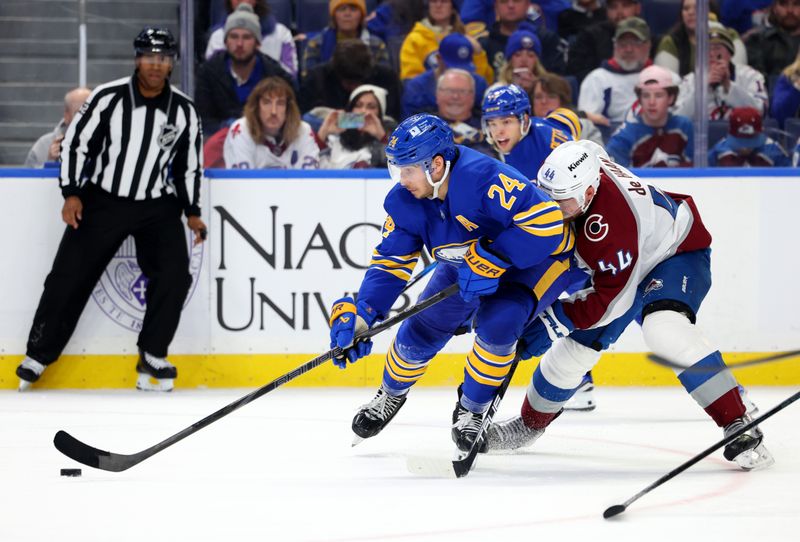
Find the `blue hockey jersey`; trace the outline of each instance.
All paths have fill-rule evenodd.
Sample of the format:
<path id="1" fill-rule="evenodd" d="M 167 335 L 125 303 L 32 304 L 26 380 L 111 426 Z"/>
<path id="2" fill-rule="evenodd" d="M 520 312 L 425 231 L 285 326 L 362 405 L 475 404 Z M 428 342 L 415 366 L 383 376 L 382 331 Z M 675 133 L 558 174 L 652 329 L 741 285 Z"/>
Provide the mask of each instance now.
<path id="1" fill-rule="evenodd" d="M 567 260 L 574 245 L 574 237 L 568 225 L 564 224 L 559 206 L 514 168 L 466 147 L 457 145 L 459 154 L 449 174 L 447 194 L 444 200 L 417 199 L 398 183 L 391 189 L 384 202 L 387 215 L 382 231 L 382 240 L 376 248 L 357 297 L 366 302 L 384 317 L 411 275 L 423 245 L 440 264 L 459 265 L 470 244 L 484 236 L 492 241 L 491 248 L 511 260 L 512 266 L 500 279 L 531 285 L 527 270 L 555 254 Z M 541 279 L 541 273 L 534 278 Z"/>

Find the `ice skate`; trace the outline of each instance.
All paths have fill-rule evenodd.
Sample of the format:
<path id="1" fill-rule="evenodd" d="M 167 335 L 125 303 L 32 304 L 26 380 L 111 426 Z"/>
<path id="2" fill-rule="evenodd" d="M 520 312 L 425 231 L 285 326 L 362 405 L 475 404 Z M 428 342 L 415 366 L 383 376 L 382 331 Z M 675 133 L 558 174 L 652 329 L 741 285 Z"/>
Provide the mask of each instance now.
<path id="1" fill-rule="evenodd" d="M 158 358 L 140 349 L 140 356 L 136 368 L 138 374 L 137 389 L 144 391 L 172 391 L 174 387 L 174 380 L 177 376 L 177 368 L 164 358 Z"/>
<path id="2" fill-rule="evenodd" d="M 726 445 L 724 449 L 724 458 L 734 462 L 745 471 L 767 468 L 774 463 L 774 458 L 763 444 L 763 433 L 756 426 Z M 746 415 L 733 421 L 724 428 L 724 433 L 726 437 L 741 429 L 751 421 L 750 416 Z"/>
<path id="3" fill-rule="evenodd" d="M 16 368 L 16 374 L 20 379 L 18 390 L 21 391 L 25 391 L 31 387 L 40 377 L 45 370 L 46 366 L 31 358 L 26 356 L 20 365 Z"/>
<path id="4" fill-rule="evenodd" d="M 457 401 L 452 417 L 452 423 L 451 436 L 457 447 L 460 451 L 467 452 L 471 449 L 477 438 L 484 418 L 484 414 L 472 412 L 461 405 L 460 401 Z"/>
<path id="5" fill-rule="evenodd" d="M 596 403 L 594 397 L 594 387 L 591 372 L 585 374 L 583 379 L 573 395 L 563 406 L 564 410 L 585 411 L 590 411 L 596 409 Z"/>
<path id="6" fill-rule="evenodd" d="M 528 427 L 523 421 L 521 416 L 517 416 L 501 422 L 491 424 L 487 430 L 487 451 L 508 450 L 513 450 L 531 445 L 544 433 L 544 429 L 539 430 Z"/>
<path id="7" fill-rule="evenodd" d="M 368 403 L 362 406 L 354 417 L 352 424 L 352 430 L 357 436 L 353 443 L 353 446 L 368 438 L 375 436 L 390 422 L 400 409 L 407 399 L 407 393 L 400 396 L 394 396 L 389 394 L 381 387 L 373 399 Z"/>

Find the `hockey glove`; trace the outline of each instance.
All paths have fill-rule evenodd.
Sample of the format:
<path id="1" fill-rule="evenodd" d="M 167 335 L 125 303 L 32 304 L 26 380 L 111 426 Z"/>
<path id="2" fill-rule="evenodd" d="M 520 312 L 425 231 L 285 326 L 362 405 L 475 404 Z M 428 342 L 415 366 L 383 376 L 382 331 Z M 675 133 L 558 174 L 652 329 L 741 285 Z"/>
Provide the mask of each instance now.
<path id="1" fill-rule="evenodd" d="M 461 296 L 466 302 L 470 302 L 477 296 L 490 295 L 497 290 L 500 278 L 511 265 L 503 256 L 488 249 L 489 241 L 485 238 L 480 238 L 477 242 L 470 245 L 458 270 L 458 282 Z"/>
<path id="2" fill-rule="evenodd" d="M 343 349 L 343 354 L 332 361 L 339 367 L 344 369 L 348 359 L 351 363 L 370 354 L 372 347 L 372 341 L 368 338 L 354 342 L 355 335 L 369 329 L 377 318 L 377 314 L 370 306 L 361 301 L 356 305 L 352 297 L 344 297 L 334 302 L 331 312 L 330 323 L 331 348 L 339 347 Z"/>

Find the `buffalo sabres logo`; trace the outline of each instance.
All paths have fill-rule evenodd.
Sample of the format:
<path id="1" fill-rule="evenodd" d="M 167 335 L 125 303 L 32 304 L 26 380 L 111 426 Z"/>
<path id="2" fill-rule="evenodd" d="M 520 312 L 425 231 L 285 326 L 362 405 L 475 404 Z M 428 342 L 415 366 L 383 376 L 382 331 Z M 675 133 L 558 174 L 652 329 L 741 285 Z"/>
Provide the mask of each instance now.
<path id="1" fill-rule="evenodd" d="M 432 255 L 436 260 L 447 263 L 459 263 L 463 261 L 464 257 L 470 246 L 474 241 L 469 241 L 462 244 L 454 244 L 446 245 L 434 248 Z"/>
<path id="2" fill-rule="evenodd" d="M 165 123 L 161 128 L 157 141 L 158 146 L 164 151 L 169 151 L 176 141 L 178 133 L 178 127 L 172 124 Z"/>

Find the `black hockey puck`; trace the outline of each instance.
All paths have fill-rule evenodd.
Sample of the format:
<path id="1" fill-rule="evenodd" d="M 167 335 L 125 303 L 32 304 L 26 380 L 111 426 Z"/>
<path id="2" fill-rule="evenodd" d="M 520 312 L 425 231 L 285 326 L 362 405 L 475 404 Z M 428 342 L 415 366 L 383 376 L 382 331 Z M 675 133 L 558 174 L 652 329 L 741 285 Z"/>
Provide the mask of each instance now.
<path id="1" fill-rule="evenodd" d="M 63 476 L 73 477 L 77 477 L 81 476 L 82 472 L 81 469 L 69 468 L 64 468 L 60 470 L 60 475 Z"/>

